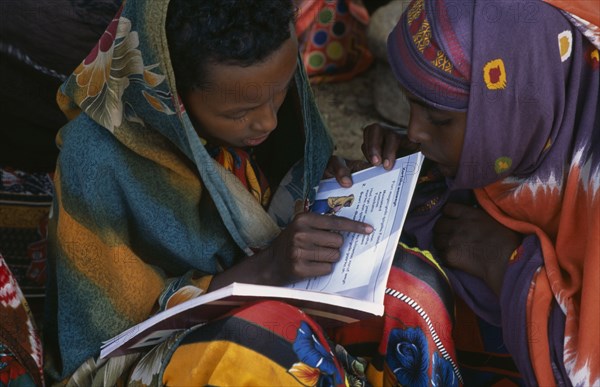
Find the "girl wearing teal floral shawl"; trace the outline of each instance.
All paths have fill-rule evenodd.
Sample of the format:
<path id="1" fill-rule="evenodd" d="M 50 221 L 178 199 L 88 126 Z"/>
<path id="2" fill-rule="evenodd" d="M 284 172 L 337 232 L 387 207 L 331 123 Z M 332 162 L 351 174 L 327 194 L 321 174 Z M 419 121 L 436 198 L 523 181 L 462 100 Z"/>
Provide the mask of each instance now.
<path id="1" fill-rule="evenodd" d="M 150 352 L 96 361 L 102 342 L 174 303 L 237 281 L 278 285 L 328 272 L 338 256 L 343 237 L 329 230 L 369 233 L 369 225 L 313 214 L 294 215 L 294 203 L 304 203 L 322 176 L 332 150 L 332 142 L 314 105 L 301 64 L 297 65 L 297 44 L 291 29 L 293 14 L 291 1 L 204 1 L 126 0 L 98 43 L 59 90 L 58 102 L 71 121 L 61 129 L 57 141 L 61 150 L 56 175 L 56 197 L 51 218 L 50 271 L 45 338 L 48 376 L 52 381 L 69 380 L 83 386 L 101 382 L 111 386 L 123 377 L 135 384 L 261 384 L 266 380 L 279 385 L 324 378 L 335 384 L 345 384 L 344 372 L 319 327 L 297 309 L 269 301 L 250 306 L 195 332 L 212 345 L 218 340 L 216 333 L 239 331 L 243 324 L 259 327 L 270 320 L 295 325 L 297 334 L 290 338 L 272 332 L 278 344 L 251 350 L 229 338 L 226 348 L 212 346 L 202 353 L 202 339 L 196 338 L 194 357 L 185 356 L 187 347 L 177 335 Z M 234 379 L 227 364 L 242 355 L 249 375 L 238 365 Z M 207 372 L 198 379 L 180 379 L 191 375 L 198 366 Z"/>
<path id="2" fill-rule="evenodd" d="M 312 100 L 302 68 L 297 65 L 297 45 L 291 30 L 293 11 L 291 2 L 180 2 L 127 0 L 93 50 L 58 91 L 58 102 L 71 120 L 57 136 L 61 151 L 56 174 L 56 195 L 51 222 L 51 267 L 46 325 L 47 371 L 51 380 L 71 380 L 89 386 L 93 377 L 112 385 L 135 361 L 139 369 L 161 370 L 173 349 L 166 344 L 141 360 L 138 355 L 103 362 L 95 360 L 102 341 L 143 320 L 163 307 L 176 291 L 179 298 L 212 290 L 234 281 L 280 284 L 328 270 L 332 262 L 306 262 L 292 254 L 310 249 L 339 249 L 337 237 L 331 242 L 329 219 L 315 222 L 312 215 L 299 217 L 282 234 L 279 227 L 291 221 L 294 201 L 305 201 L 321 177 L 333 145 Z M 289 201 L 288 214 L 269 215 L 265 209 Z M 290 168 L 285 182 L 297 189 L 281 189 L 271 201 L 270 187 L 277 187 Z M 156 374 L 144 372 L 132 375 L 130 380 L 148 384 Z M 301 233 L 311 236 L 311 245 L 294 245 Z M 361 232 L 365 225 L 348 221 L 342 228 Z M 234 31 L 223 37 L 223 30 Z"/>
<path id="3" fill-rule="evenodd" d="M 344 218 L 297 211 L 309 200 L 324 171 L 344 184 L 348 168 L 337 158 L 330 158 L 333 144 L 314 105 L 292 32 L 293 12 L 292 1 L 202 0 L 127 0 L 106 30 L 98 44 L 62 86 L 58 94 L 59 105 L 72 120 L 58 134 L 60 153 L 56 175 L 56 192 L 50 228 L 48 307 L 45 328 L 46 370 L 50 381 L 70 382 L 76 385 L 293 385 L 420 385 L 434 379 L 439 385 L 458 385 L 461 379 L 448 329 L 452 329 L 453 304 L 435 295 L 448 287 L 447 278 L 438 272 L 419 282 L 420 295 L 430 315 L 414 313 L 415 301 L 401 294 L 402 287 L 415 282 L 424 268 L 433 264 L 426 254 L 400 249 L 396 259 L 405 269 L 393 268 L 388 283 L 384 316 L 354 323 L 327 333 L 300 309 L 270 300 L 247 305 L 207 324 L 173 336 L 148 351 L 104 360 L 98 359 L 101 343 L 160 310 L 235 281 L 279 285 L 328 273 L 340 256 L 341 232 L 371 233 L 371 226 Z M 444 323 L 433 327 L 430 320 Z"/>

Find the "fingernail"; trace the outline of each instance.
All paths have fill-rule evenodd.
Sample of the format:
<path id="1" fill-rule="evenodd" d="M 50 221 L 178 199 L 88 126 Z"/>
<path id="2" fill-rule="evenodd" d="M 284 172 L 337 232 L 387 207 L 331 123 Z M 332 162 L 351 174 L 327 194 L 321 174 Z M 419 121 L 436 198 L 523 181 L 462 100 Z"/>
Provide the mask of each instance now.
<path id="1" fill-rule="evenodd" d="M 375 165 L 379 164 L 380 161 L 378 156 L 373 156 L 372 159 L 372 164 Z"/>
<path id="2" fill-rule="evenodd" d="M 348 177 L 344 177 L 340 180 L 342 181 L 342 185 L 347 186 L 345 185 L 350 185 L 352 184 L 352 180 Z"/>
<path id="3" fill-rule="evenodd" d="M 385 169 L 389 168 L 391 163 L 390 162 L 388 159 L 386 159 L 383 164 L 384 168 L 387 168 Z"/>
<path id="4" fill-rule="evenodd" d="M 369 225 L 365 227 L 365 232 L 368 234 L 372 233 L 374 230 L 375 229 L 371 226 Z"/>

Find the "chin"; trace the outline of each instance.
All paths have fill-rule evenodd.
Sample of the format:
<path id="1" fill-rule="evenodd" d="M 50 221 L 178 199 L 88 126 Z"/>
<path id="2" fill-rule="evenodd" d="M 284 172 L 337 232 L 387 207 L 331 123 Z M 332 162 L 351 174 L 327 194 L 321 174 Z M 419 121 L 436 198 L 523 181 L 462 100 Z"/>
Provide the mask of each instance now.
<path id="1" fill-rule="evenodd" d="M 439 164 L 437 164 L 438 169 L 440 172 L 444 177 L 453 178 L 456 176 L 456 170 L 453 168 L 445 165 Z"/>

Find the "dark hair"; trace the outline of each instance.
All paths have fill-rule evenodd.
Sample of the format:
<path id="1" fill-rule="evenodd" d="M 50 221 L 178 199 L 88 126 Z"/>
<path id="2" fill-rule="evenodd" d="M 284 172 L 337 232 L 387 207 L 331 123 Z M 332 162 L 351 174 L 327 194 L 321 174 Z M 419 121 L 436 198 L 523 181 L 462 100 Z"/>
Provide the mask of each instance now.
<path id="1" fill-rule="evenodd" d="M 221 63 L 246 67 L 260 62 L 281 47 L 284 42 L 290 38 L 290 24 L 294 22 L 295 10 L 292 0 L 170 0 L 166 23 L 166 32 L 173 69 L 175 73 L 177 88 L 180 93 L 195 88 L 206 86 L 205 69 L 207 63 Z"/>

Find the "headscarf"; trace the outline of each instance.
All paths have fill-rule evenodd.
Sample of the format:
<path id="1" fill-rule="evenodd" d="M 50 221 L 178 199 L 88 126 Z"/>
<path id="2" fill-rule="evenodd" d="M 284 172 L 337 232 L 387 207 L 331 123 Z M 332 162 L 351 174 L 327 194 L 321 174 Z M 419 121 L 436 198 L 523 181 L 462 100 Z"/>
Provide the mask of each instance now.
<path id="1" fill-rule="evenodd" d="M 268 244 L 279 232 L 279 228 L 246 185 L 225 166 L 213 159 L 195 130 L 178 96 L 165 33 L 168 0 L 147 1 L 126 0 L 95 47 L 62 86 L 57 97 L 60 106 L 72 121 L 62 128 L 57 140 L 61 150 L 55 179 L 56 195 L 50 227 L 50 269 L 48 291 L 48 316 L 45 326 L 46 347 L 54 349 L 46 366 L 54 377 L 61 378 L 71 374 L 83 361 L 99 353 L 101 343 L 146 318 L 155 311 L 159 302 L 187 283 L 206 289 L 210 276 L 234 264 L 236 260 Z M 302 157 L 301 172 L 293 177 L 303 196 L 312 195 L 332 151 L 332 142 L 317 110 L 300 60 L 295 82 L 283 106 L 293 106 L 294 120 L 301 135 L 289 135 L 295 128 L 280 127 L 271 135 L 276 150 L 272 166 L 291 166 L 296 162 L 291 155 Z"/>
<path id="2" fill-rule="evenodd" d="M 554 305 L 565 315 L 560 358 L 571 382 L 577 385 L 594 385 L 600 383 L 600 331 L 597 321 L 600 302 L 600 109 L 599 52 L 572 22 L 572 16 L 543 2 L 470 1 L 464 2 L 415 0 L 409 6 L 388 40 L 389 61 L 397 78 L 406 89 L 432 106 L 442 109 L 467 112 L 465 139 L 458 174 L 447 182 L 451 189 L 474 189 L 479 204 L 500 223 L 524 235 L 536 235 L 538 245 L 540 263 L 531 269 L 522 297 L 526 304 L 520 307 L 527 320 L 520 322 L 529 353 L 516 359 L 522 371 L 530 361 L 538 384 L 555 384 L 549 351 L 550 331 L 558 326 L 548 324 Z M 508 289 L 513 282 L 510 262 L 500 300 L 519 289 Z M 518 318 L 504 313 L 502 319 Z"/>

